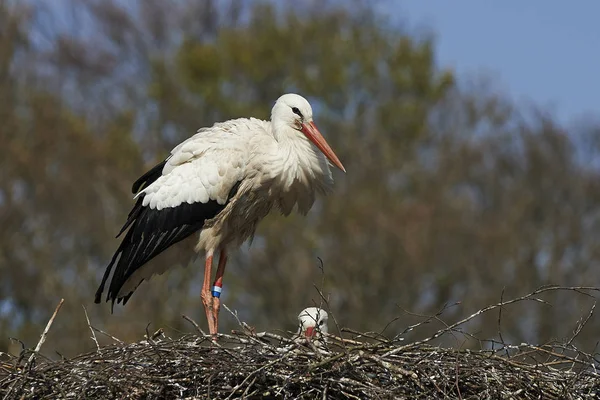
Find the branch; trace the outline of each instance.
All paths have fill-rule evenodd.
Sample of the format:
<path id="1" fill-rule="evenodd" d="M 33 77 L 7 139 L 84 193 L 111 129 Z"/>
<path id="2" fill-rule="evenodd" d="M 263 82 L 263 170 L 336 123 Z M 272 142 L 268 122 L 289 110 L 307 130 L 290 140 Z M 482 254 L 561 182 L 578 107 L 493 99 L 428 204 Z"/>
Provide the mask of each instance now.
<path id="1" fill-rule="evenodd" d="M 53 322 L 64 302 L 64 298 L 60 300 L 60 301 L 51 317 L 46 326 L 34 351 L 29 358 L 25 365 L 23 371 L 27 370 L 27 367 L 30 366 L 34 359 L 36 354 L 40 351 L 41 347 L 45 341 L 48 333 L 53 323 Z"/>

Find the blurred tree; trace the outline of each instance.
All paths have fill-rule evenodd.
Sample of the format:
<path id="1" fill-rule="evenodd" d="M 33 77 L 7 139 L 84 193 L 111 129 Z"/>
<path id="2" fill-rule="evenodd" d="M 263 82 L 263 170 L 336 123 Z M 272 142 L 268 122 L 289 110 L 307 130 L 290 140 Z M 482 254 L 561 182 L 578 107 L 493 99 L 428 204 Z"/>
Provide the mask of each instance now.
<path id="1" fill-rule="evenodd" d="M 597 166 L 584 162 L 596 156 L 600 125 L 594 121 L 568 131 L 543 112 L 519 110 L 486 81 L 456 83 L 454 75 L 436 65 L 433 38 L 409 33 L 371 10 L 369 2 L 309 2 L 291 5 L 265 2 L 163 1 L 114 1 L 84 0 L 54 4 L 34 0 L 26 7 L 0 0 L 0 261 L 0 350 L 9 347 L 8 336 L 18 337 L 32 347 L 60 296 L 67 300 L 44 348 L 70 355 L 92 346 L 81 305 L 86 305 L 93 324 L 124 340 L 139 339 L 148 323 L 189 331 L 179 315 L 188 314 L 204 324 L 199 295 L 202 267 L 198 262 L 142 284 L 127 306 L 110 315 L 109 307 L 92 305 L 93 294 L 105 266 L 119 242 L 114 239 L 132 204 L 130 185 L 148 166 L 163 158 L 176 143 L 218 120 L 249 115 L 268 119 L 272 102 L 283 92 L 294 91 L 309 97 L 315 109 L 315 120 L 347 167 L 347 176 L 337 173 L 334 193 L 317 204 L 307 218 L 273 216 L 263 223 L 252 246 L 237 253 L 226 275 L 224 301 L 259 329 L 293 329 L 297 312 L 320 298 L 312 284 L 321 285 L 318 256 L 324 261 L 324 292 L 340 324 L 363 330 L 381 330 L 395 317 L 401 317 L 385 331 L 391 336 L 415 320 L 402 310 L 433 314 L 446 303 L 463 302 L 445 313 L 452 320 L 498 300 L 529 291 L 543 284 L 588 284 L 597 282 L 600 181 Z M 590 307 L 588 299 L 555 293 L 547 298 L 555 307 L 533 304 L 506 310 L 502 323 L 505 339 L 539 341 L 568 337 L 578 317 Z M 497 335 L 497 315 L 489 315 L 470 325 L 481 337 Z M 593 348 L 600 320 L 592 318 L 577 342 Z M 224 315 L 224 330 L 235 323 Z M 414 335 L 422 336 L 434 327 L 425 327 Z"/>

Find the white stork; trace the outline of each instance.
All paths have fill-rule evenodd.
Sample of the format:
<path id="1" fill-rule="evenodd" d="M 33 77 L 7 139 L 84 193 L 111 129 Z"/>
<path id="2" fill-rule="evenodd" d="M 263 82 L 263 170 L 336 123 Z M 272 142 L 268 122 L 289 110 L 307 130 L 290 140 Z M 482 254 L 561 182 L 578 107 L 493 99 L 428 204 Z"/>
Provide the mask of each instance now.
<path id="1" fill-rule="evenodd" d="M 307 339 L 319 338 L 321 336 L 328 333 L 328 313 L 323 309 L 315 307 L 308 307 L 300 312 L 298 318 L 299 328 L 297 334 Z"/>
<path id="2" fill-rule="evenodd" d="M 314 124 L 312 109 L 307 100 L 297 94 L 285 94 L 277 100 L 272 110 L 270 122 L 251 118 L 242 118 L 214 124 L 211 128 L 202 128 L 193 136 L 177 146 L 165 160 L 148 171 L 132 185 L 137 200 L 118 236 L 128 230 L 106 269 L 94 301 L 99 304 L 110 273 L 114 269 L 106 300 L 124 304 L 143 280 L 164 272 L 173 265 L 173 260 L 158 262 L 155 257 L 177 243 L 183 248 L 194 233 L 200 232 L 193 244 L 196 252 L 205 253 L 205 269 L 201 297 L 211 334 L 217 334 L 221 292 L 228 251 L 239 246 L 253 235 L 258 223 L 275 206 L 285 215 L 289 215 L 296 204 L 299 213 L 306 214 L 312 206 L 317 192 L 325 194 L 332 188 L 333 180 L 327 159 L 334 165 L 345 172 L 342 164 Z M 213 256 L 218 253 L 219 261 L 212 292 L 209 285 L 212 274 Z"/>

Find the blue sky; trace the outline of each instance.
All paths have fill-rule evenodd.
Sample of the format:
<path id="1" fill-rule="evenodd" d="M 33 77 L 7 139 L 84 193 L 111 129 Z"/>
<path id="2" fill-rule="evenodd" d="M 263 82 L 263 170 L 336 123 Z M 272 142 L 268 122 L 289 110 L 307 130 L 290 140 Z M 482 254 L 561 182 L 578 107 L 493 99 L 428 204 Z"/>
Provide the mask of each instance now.
<path id="1" fill-rule="evenodd" d="M 383 3 L 396 21 L 407 22 L 412 29 L 425 29 L 436 33 L 436 52 L 440 65 L 453 67 L 461 75 L 479 73 L 490 76 L 499 81 L 499 87 L 520 102 L 532 102 L 554 112 L 562 122 L 568 122 L 581 116 L 593 114 L 600 117 L 600 0 L 580 0 L 572 2 L 561 0 L 426 0 L 390 0 Z"/>

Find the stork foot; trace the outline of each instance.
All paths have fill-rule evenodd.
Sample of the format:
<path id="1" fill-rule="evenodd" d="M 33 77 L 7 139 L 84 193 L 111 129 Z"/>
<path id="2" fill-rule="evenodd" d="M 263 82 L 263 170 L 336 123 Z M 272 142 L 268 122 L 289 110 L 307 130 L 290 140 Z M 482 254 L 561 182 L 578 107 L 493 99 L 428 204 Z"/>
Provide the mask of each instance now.
<path id="1" fill-rule="evenodd" d="M 220 298 L 216 297 L 213 297 L 212 304 L 212 310 L 213 322 L 215 329 L 215 331 L 218 331 L 218 320 L 220 308 Z"/>
<path id="2" fill-rule="evenodd" d="M 217 331 L 216 324 L 215 326 L 215 321 L 213 309 L 213 301 L 214 299 L 212 295 L 209 291 L 202 291 L 201 298 L 204 308 L 207 319 L 209 330 L 210 335 L 216 335 Z"/>

